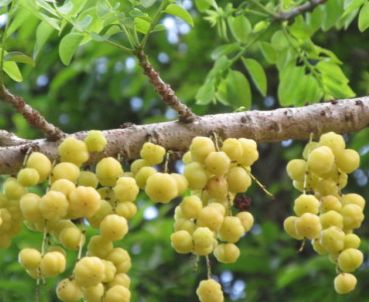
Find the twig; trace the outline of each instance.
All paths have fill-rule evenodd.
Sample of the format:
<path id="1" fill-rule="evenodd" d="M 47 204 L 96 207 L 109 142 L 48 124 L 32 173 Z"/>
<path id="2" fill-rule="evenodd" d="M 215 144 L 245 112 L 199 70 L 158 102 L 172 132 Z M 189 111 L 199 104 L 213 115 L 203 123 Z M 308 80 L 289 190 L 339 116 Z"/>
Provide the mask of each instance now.
<path id="1" fill-rule="evenodd" d="M 325 3 L 327 0 L 310 0 L 305 3 L 290 10 L 291 11 L 282 12 L 275 14 L 272 16 L 274 20 L 279 21 L 286 21 L 294 19 L 297 16 L 306 12 L 311 11 L 316 7 L 320 5 Z"/>
<path id="2" fill-rule="evenodd" d="M 186 152 L 194 136 L 209 136 L 214 130 L 222 140 L 230 137 L 237 138 L 243 137 L 253 139 L 258 142 L 275 142 L 289 139 L 308 140 L 311 132 L 316 137 L 323 133 L 330 131 L 341 133 L 357 132 L 368 127 L 369 123 L 369 96 L 353 99 L 349 99 L 315 104 L 297 108 L 283 108 L 267 111 L 252 110 L 244 112 L 227 113 L 198 117 L 195 122 L 187 124 L 175 122 L 176 121 L 143 125 L 135 125 L 127 128 L 102 131 L 108 142 L 104 154 L 96 154 L 91 157 L 90 164 L 105 156 L 115 156 L 120 153 L 125 154 L 126 161 L 139 158 L 140 148 L 147 140 L 148 134 L 155 133 L 155 141 L 166 149 L 176 152 Z M 57 142 L 52 142 L 44 139 L 40 139 L 18 146 L 0 147 L 0 174 L 10 174 L 19 170 L 27 150 L 32 145 L 34 149 L 45 154 L 53 161 L 57 156 Z M 88 132 L 73 133 L 78 138 L 83 139 Z"/>
<path id="3" fill-rule="evenodd" d="M 58 140 L 64 136 L 65 136 L 64 132 L 52 124 L 46 121 L 46 120 L 38 111 L 34 109 L 26 103 L 22 97 L 14 95 L 8 90 L 4 86 L 0 86 L 0 98 L 9 103 L 14 107 L 15 107 L 18 112 L 22 114 L 29 124 L 42 131 L 45 135 L 47 139 L 54 141 Z"/>
<path id="4" fill-rule="evenodd" d="M 5 130 L 0 130 L 0 147 L 13 146 L 17 146 L 26 144 L 31 142 L 31 141 L 26 139 L 20 138 L 14 134 L 9 132 Z"/>
<path id="5" fill-rule="evenodd" d="M 181 102 L 176 95 L 173 89 L 166 83 L 162 80 L 159 74 L 153 67 L 148 60 L 147 56 L 145 54 L 142 50 L 137 50 L 136 55 L 143 70 L 145 75 L 147 76 L 157 92 L 161 97 L 163 101 L 178 113 L 179 119 L 181 122 L 188 123 L 192 122 L 196 119 L 196 115 L 191 111 L 191 109 Z"/>

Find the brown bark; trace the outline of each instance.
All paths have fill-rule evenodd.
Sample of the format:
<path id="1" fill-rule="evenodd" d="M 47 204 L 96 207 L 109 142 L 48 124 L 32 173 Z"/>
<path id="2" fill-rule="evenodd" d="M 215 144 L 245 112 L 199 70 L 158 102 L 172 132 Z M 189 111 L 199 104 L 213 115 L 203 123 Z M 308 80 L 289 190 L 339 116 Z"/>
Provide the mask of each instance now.
<path id="1" fill-rule="evenodd" d="M 311 132 L 317 136 L 324 132 L 333 131 L 340 133 L 355 132 L 367 127 L 369 123 L 369 97 L 363 97 L 355 99 L 342 100 L 316 104 L 298 108 L 284 108 L 268 111 L 252 111 L 211 115 L 200 117 L 191 123 L 169 122 L 137 126 L 132 125 L 122 129 L 107 130 L 103 132 L 109 142 L 104 154 L 93 157 L 92 162 L 103 156 L 115 156 L 120 153 L 127 159 L 133 159 L 138 158 L 140 149 L 143 143 L 149 139 L 171 150 L 183 152 L 187 150 L 192 138 L 196 136 L 209 136 L 213 131 L 223 138 L 233 137 L 237 138 L 242 137 L 251 138 L 259 142 L 274 142 L 289 139 L 308 139 Z M 52 159 L 57 157 L 57 143 L 42 139 L 33 141 L 25 144 L 0 148 L 0 174 L 15 173 L 20 167 L 24 156 L 27 151 L 31 147 L 44 153 Z M 83 138 L 86 132 L 77 132 L 76 137 Z"/>

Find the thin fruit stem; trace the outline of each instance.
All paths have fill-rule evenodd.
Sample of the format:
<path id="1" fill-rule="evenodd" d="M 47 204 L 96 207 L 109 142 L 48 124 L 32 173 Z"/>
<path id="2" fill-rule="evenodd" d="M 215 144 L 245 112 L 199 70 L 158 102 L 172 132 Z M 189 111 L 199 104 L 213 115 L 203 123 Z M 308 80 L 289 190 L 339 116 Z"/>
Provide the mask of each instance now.
<path id="1" fill-rule="evenodd" d="M 265 193 L 269 196 L 269 197 L 274 198 L 274 195 L 266 189 L 266 187 L 253 175 L 250 171 L 246 170 L 249 175 L 264 192 Z"/>
<path id="2" fill-rule="evenodd" d="M 208 279 L 211 279 L 212 274 L 211 270 L 211 266 L 209 256 L 205 256 L 207 269 L 207 275 Z"/>

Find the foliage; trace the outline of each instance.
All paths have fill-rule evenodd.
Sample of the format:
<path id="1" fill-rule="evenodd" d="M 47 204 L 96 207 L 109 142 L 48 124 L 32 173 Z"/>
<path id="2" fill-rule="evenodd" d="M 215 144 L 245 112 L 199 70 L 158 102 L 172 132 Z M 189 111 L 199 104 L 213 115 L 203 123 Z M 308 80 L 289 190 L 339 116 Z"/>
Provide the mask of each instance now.
<path id="1" fill-rule="evenodd" d="M 368 94 L 369 68 L 367 44 L 369 21 L 369 2 L 365 0 L 330 0 L 311 11 L 286 21 L 275 20 L 274 14 L 290 10 L 305 1 L 222 1 L 204 0 L 175 2 L 150 0 L 132 1 L 118 1 L 68 0 L 60 2 L 43 0 L 2 0 L 0 6 L 2 25 L 2 79 L 14 93 L 20 94 L 52 122 L 68 132 L 91 128 L 102 129 L 117 128 L 122 122 L 147 123 L 175 118 L 172 110 L 166 108 L 143 76 L 134 56 L 134 49 L 144 47 L 163 78 L 175 88 L 179 97 L 199 114 L 223 112 L 238 108 L 272 109 L 279 106 L 298 106 L 323 100 Z M 315 256 L 309 245 L 299 254 L 299 247 L 282 232 L 282 221 L 291 207 L 295 195 L 284 171 L 285 162 L 300 155 L 303 147 L 296 141 L 286 141 L 281 143 L 260 145 L 260 159 L 255 165 L 254 173 L 275 194 L 275 200 L 270 200 L 254 186 L 249 194 L 257 223 L 252 232 L 239 243 L 242 255 L 236 265 L 218 265 L 213 267 L 214 274 L 219 277 L 227 293 L 227 299 L 238 301 L 363 301 L 369 293 L 365 283 L 369 275 L 366 263 L 358 273 L 359 286 L 355 292 L 345 297 L 337 297 L 331 285 L 334 269 L 325 257 Z M 132 222 L 130 234 L 121 244 L 133 254 L 134 264 L 132 271 L 134 301 L 195 301 L 193 294 L 198 283 L 206 274 L 202 265 L 197 266 L 192 257 L 175 255 L 169 245 L 174 205 L 154 207 L 145 196 L 140 196 L 139 212 Z M 9 250 L 0 250 L 0 285 L 2 301 L 27 301 L 34 295 L 34 284 L 15 261 L 18 250 L 31 240 L 23 232 Z M 348 189 L 368 197 L 368 141 L 369 133 L 367 129 L 347 137 L 348 145 L 362 153 L 362 167 L 351 177 Z M 20 114 L 0 102 L 0 128 L 10 130 L 23 137 L 32 138 L 40 134 L 30 127 Z M 56 301 L 54 290 L 56 279 L 42 288 L 42 301 Z M 32 234 L 32 241 L 37 247 L 43 239 Z M 368 237 L 366 222 L 359 235 Z M 158 216 L 150 220 L 150 213 L 154 215 L 158 210 Z M 367 240 L 363 240 L 362 247 L 367 247 Z"/>

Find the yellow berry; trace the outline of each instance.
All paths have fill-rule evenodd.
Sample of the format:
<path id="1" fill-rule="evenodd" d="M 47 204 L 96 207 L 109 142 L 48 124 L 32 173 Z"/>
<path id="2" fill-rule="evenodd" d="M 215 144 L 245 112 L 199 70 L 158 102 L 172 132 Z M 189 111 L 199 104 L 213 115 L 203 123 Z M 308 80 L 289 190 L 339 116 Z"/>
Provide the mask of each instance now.
<path id="1" fill-rule="evenodd" d="M 40 252 L 38 250 L 31 248 L 26 248 L 21 250 L 18 256 L 18 260 L 19 262 L 25 269 L 30 270 L 37 269 L 39 266 L 41 262 L 42 257 Z"/>
<path id="2" fill-rule="evenodd" d="M 350 149 L 346 149 L 339 152 L 336 156 L 336 163 L 338 167 L 342 172 L 347 173 L 351 173 L 360 167 L 360 157 L 357 151 Z"/>
<path id="3" fill-rule="evenodd" d="M 219 230 L 218 235 L 221 240 L 226 241 L 231 243 L 235 243 L 239 241 L 240 238 L 244 235 L 245 231 L 240 219 L 238 217 L 232 216 L 226 216 Z"/>
<path id="4" fill-rule="evenodd" d="M 364 209 L 365 205 L 365 200 L 361 195 L 354 193 L 351 193 L 347 194 L 343 194 L 341 198 L 341 201 L 343 206 L 347 204 L 354 204 L 358 205 L 361 209 Z"/>
<path id="5" fill-rule="evenodd" d="M 47 252 L 42 258 L 40 264 L 40 268 L 42 276 L 47 277 L 49 277 L 56 276 L 64 271 L 66 267 L 66 261 L 65 257 L 62 253 L 55 251 L 51 251 L 53 252 Z"/>
<path id="6" fill-rule="evenodd" d="M 17 175 L 17 181 L 23 186 L 27 187 L 36 185 L 39 181 L 40 177 L 37 170 L 33 168 L 24 168 L 20 170 Z"/>
<path id="7" fill-rule="evenodd" d="M 295 200 L 294 205 L 294 211 L 297 216 L 301 216 L 302 214 L 307 213 L 318 214 L 319 210 L 320 203 L 316 197 L 314 195 L 302 194 Z"/>
<path id="8" fill-rule="evenodd" d="M 202 208 L 198 215 L 197 222 L 198 225 L 207 227 L 213 231 L 218 231 L 223 223 L 224 217 L 223 213 L 222 213 L 214 207 L 207 206 L 203 208 Z"/>
<path id="9" fill-rule="evenodd" d="M 59 234 L 58 238 L 61 244 L 65 247 L 69 249 L 76 250 L 78 250 L 82 242 L 83 238 L 82 232 L 81 231 L 78 227 L 74 226 L 75 227 L 67 227 L 62 229 Z"/>
<path id="10" fill-rule="evenodd" d="M 104 218 L 106 216 L 113 213 L 113 209 L 110 203 L 105 200 L 101 200 L 100 205 L 100 207 L 96 213 L 92 216 L 88 218 L 89 223 L 95 228 L 98 228 L 101 222 Z"/>
<path id="11" fill-rule="evenodd" d="M 17 200 L 21 198 L 27 191 L 26 190 L 15 178 L 9 177 L 3 184 L 3 190 L 6 197 L 10 200 Z"/>
<path id="12" fill-rule="evenodd" d="M 327 227 L 335 226 L 339 228 L 343 228 L 343 218 L 341 214 L 335 211 L 331 210 L 329 211 L 324 213 L 320 215 L 320 221 L 323 228 L 324 229 L 329 228 Z"/>
<path id="13" fill-rule="evenodd" d="M 63 193 L 55 191 L 48 191 L 41 199 L 39 203 L 39 208 L 41 213 L 44 218 L 44 219 L 51 220 L 57 220 L 62 218 L 66 216 L 68 211 L 69 204 L 67 199 L 66 197 Z"/>
<path id="14" fill-rule="evenodd" d="M 185 193 L 185 192 L 188 188 L 188 181 L 185 176 L 177 173 L 171 173 L 172 178 L 176 181 L 177 185 L 178 195 L 181 195 Z"/>
<path id="15" fill-rule="evenodd" d="M 121 248 L 113 248 L 109 253 L 106 258 L 106 260 L 113 262 L 117 269 L 117 273 L 126 273 L 130 270 L 131 266 L 131 259 L 127 251 Z"/>
<path id="16" fill-rule="evenodd" d="M 127 220 L 123 217 L 120 216 L 116 214 L 109 214 L 101 221 L 100 226 L 100 231 L 102 236 L 106 239 L 112 241 L 121 240 L 128 232 L 128 227 Z"/>
<path id="17" fill-rule="evenodd" d="M 326 146 L 321 146 L 316 148 L 312 151 L 310 153 L 307 161 L 309 170 L 319 175 L 329 172 L 331 170 L 335 160 L 334 154 L 330 148 Z"/>
<path id="18" fill-rule="evenodd" d="M 139 192 L 139 188 L 134 178 L 130 177 L 120 177 L 117 181 L 115 186 L 113 189 L 116 197 L 119 201 L 124 202 L 130 201 L 131 202 L 135 201 Z"/>
<path id="19" fill-rule="evenodd" d="M 159 145 L 154 144 L 150 142 L 146 142 L 142 147 L 140 153 L 141 158 L 145 160 L 149 165 L 155 165 L 159 164 L 163 161 L 165 154 L 165 148 Z"/>
<path id="20" fill-rule="evenodd" d="M 240 212 L 236 215 L 241 221 L 241 223 L 244 228 L 245 233 L 246 232 L 250 231 L 254 224 L 254 219 L 253 215 L 249 212 L 245 211 L 241 212 Z"/>
<path id="21" fill-rule="evenodd" d="M 151 167 L 143 167 L 136 173 L 135 178 L 136 181 L 139 188 L 144 189 L 145 189 L 146 183 L 147 183 L 147 179 L 152 175 L 157 173 L 157 171 L 155 168 Z"/>
<path id="22" fill-rule="evenodd" d="M 193 246 L 192 237 L 190 233 L 184 230 L 181 230 L 176 232 L 171 235 L 171 243 L 172 247 L 176 250 L 177 253 L 184 254 L 189 253 L 193 250 Z"/>
<path id="23" fill-rule="evenodd" d="M 88 254 L 92 256 L 96 256 L 100 258 L 106 258 L 109 253 L 113 250 L 113 245 L 112 241 L 100 235 L 95 235 L 90 238 L 87 248 L 88 252 Z"/>
<path id="24" fill-rule="evenodd" d="M 61 178 L 52 183 L 50 190 L 55 191 L 57 191 L 62 193 L 66 196 L 67 196 L 76 188 L 75 184 L 71 181 L 63 178 Z"/>
<path id="25" fill-rule="evenodd" d="M 257 146 L 255 141 L 251 139 L 240 138 L 239 141 L 241 144 L 243 151 L 242 157 L 239 163 L 245 166 L 251 166 L 259 157 L 258 151 L 257 150 Z"/>
<path id="26" fill-rule="evenodd" d="M 296 219 L 295 224 L 296 230 L 298 234 L 302 236 L 311 240 L 318 237 L 320 233 L 322 227 L 321 226 L 319 218 L 317 215 L 309 213 L 305 213 Z"/>
<path id="27" fill-rule="evenodd" d="M 358 249 L 360 245 L 361 241 L 359 237 L 355 234 L 351 233 L 352 234 L 346 234 L 344 238 L 344 249 L 355 248 L 353 249 Z"/>
<path id="28" fill-rule="evenodd" d="M 59 179 L 65 179 L 69 180 L 74 183 L 76 183 L 79 176 L 80 172 L 79 168 L 73 163 L 67 162 L 63 162 L 58 164 L 56 164 L 51 173 L 51 181 L 54 182 Z"/>
<path id="29" fill-rule="evenodd" d="M 131 298 L 131 294 L 129 290 L 125 287 L 121 285 L 115 285 L 107 290 L 103 299 L 103 302 L 129 302 Z"/>
<path id="30" fill-rule="evenodd" d="M 136 214 L 137 212 L 137 205 L 132 202 L 119 202 L 115 209 L 116 214 L 125 218 L 128 220 L 132 219 Z"/>
<path id="31" fill-rule="evenodd" d="M 230 165 L 230 160 L 226 153 L 221 151 L 217 152 L 218 151 L 213 151 L 215 152 L 211 152 L 205 159 L 205 162 L 204 162 L 206 170 L 211 174 L 213 174 L 217 176 L 221 176 L 228 172 Z"/>
<path id="32" fill-rule="evenodd" d="M 212 279 L 207 279 L 209 280 L 205 280 L 201 281 L 196 291 L 196 293 L 198 297 L 201 302 L 223 302 L 224 300 L 223 292 L 222 291 L 221 286 L 219 283 Z"/>
<path id="33" fill-rule="evenodd" d="M 104 266 L 105 266 L 104 273 L 104 277 L 102 281 L 103 283 L 107 283 L 112 281 L 113 280 L 116 273 L 116 268 L 114 264 L 110 261 L 106 260 L 103 260 Z"/>
<path id="34" fill-rule="evenodd" d="M 95 130 L 90 130 L 84 140 L 85 143 L 89 152 L 102 152 L 107 144 L 107 141 L 105 137 L 101 131 Z"/>
<path id="35" fill-rule="evenodd" d="M 100 194 L 92 187 L 79 186 L 69 194 L 69 214 L 71 218 L 90 217 L 94 215 L 99 209 L 101 204 Z"/>
<path id="36" fill-rule="evenodd" d="M 240 255 L 240 251 L 238 247 L 235 244 L 231 243 L 226 243 L 224 244 L 219 244 L 214 250 L 214 255 L 217 260 L 222 263 L 232 263 L 236 262 Z"/>
<path id="37" fill-rule="evenodd" d="M 40 221 L 43 219 L 39 206 L 41 199 L 41 197 L 33 193 L 28 193 L 24 195 L 20 199 L 19 203 L 20 209 L 24 218 L 28 221 L 31 222 L 35 222 Z"/>
<path id="38" fill-rule="evenodd" d="M 363 262 L 363 254 L 360 250 L 352 248 L 349 248 L 344 250 L 339 254 L 338 259 L 338 265 L 341 270 L 348 273 L 352 272 L 359 268 Z"/>
<path id="39" fill-rule="evenodd" d="M 98 284 L 103 281 L 105 267 L 103 262 L 100 258 L 96 257 L 82 257 L 76 264 L 74 270 L 74 275 L 76 283 L 80 286 L 85 287 L 89 287 L 94 286 Z"/>
<path id="40" fill-rule="evenodd" d="M 129 276 L 127 274 L 123 273 L 119 273 L 115 275 L 114 279 L 110 282 L 109 281 L 108 286 L 109 288 L 114 286 L 116 285 L 120 285 L 125 287 L 128 289 L 130 286 L 131 281 Z"/>
<path id="41" fill-rule="evenodd" d="M 303 182 L 304 180 L 307 168 L 307 164 L 305 160 L 301 159 L 294 159 L 289 161 L 286 168 L 288 176 L 293 180 Z"/>
<path id="42" fill-rule="evenodd" d="M 224 141 L 221 150 L 226 153 L 229 158 L 233 161 L 235 161 L 240 162 L 242 158 L 243 154 L 243 149 L 241 144 L 237 139 L 233 138 L 229 138 Z"/>
<path id="43" fill-rule="evenodd" d="M 340 151 L 344 149 L 345 149 L 345 142 L 342 136 L 333 132 L 329 132 L 322 135 L 321 136 L 319 140 L 319 143 L 320 145 L 329 147 L 333 152 L 335 155 Z"/>
<path id="44" fill-rule="evenodd" d="M 357 280 L 355 276 L 349 273 L 342 273 L 338 275 L 337 275 L 335 279 L 334 280 L 334 287 L 337 293 L 340 294 L 346 294 L 354 290 L 356 286 L 357 282 Z"/>
<path id="45" fill-rule="evenodd" d="M 213 142 L 210 138 L 198 136 L 198 137 L 193 138 L 190 147 L 191 156 L 192 160 L 198 161 L 199 162 L 203 162 L 205 159 L 210 153 L 215 151 L 215 147 Z"/>
<path id="46" fill-rule="evenodd" d="M 207 193 L 208 193 L 210 197 L 220 200 L 226 199 L 228 192 L 228 184 L 227 180 L 223 177 L 212 176 L 208 181 L 206 187 Z"/>
<path id="47" fill-rule="evenodd" d="M 149 166 L 149 163 L 143 159 L 138 159 L 134 161 L 133 161 L 130 166 L 130 170 L 133 174 L 135 176 L 141 168 L 146 167 L 144 166 Z"/>
<path id="48" fill-rule="evenodd" d="M 200 198 L 195 195 L 190 195 L 192 196 L 188 196 L 184 197 L 180 205 L 183 217 L 188 219 L 193 218 L 197 218 L 202 208 L 202 202 Z"/>
<path id="49" fill-rule="evenodd" d="M 39 182 L 41 182 L 47 179 L 51 171 L 52 167 L 52 165 L 49 159 L 43 154 L 39 152 L 32 152 L 30 156 L 28 158 L 26 163 L 26 167 L 29 168 L 33 168 L 38 171 L 39 177 Z"/>
<path id="50" fill-rule="evenodd" d="M 320 238 L 322 246 L 329 252 L 333 254 L 336 254 L 343 250 L 344 246 L 344 240 L 345 234 L 341 229 L 334 226 L 328 228 L 323 230 Z"/>
<path id="51" fill-rule="evenodd" d="M 184 175 L 188 181 L 189 184 L 189 188 L 193 190 L 198 190 L 203 189 L 206 185 L 208 180 L 208 176 L 204 168 L 200 163 L 196 162 L 192 162 L 184 167 Z"/>
<path id="52" fill-rule="evenodd" d="M 250 186 L 252 182 L 250 177 L 249 175 L 244 168 L 240 167 L 232 167 L 229 171 L 226 176 L 229 188 L 229 192 L 230 191 L 234 193 L 242 193 L 246 191 Z"/>
<path id="53" fill-rule="evenodd" d="M 328 195 L 321 198 L 321 209 L 320 207 L 321 212 L 327 212 L 331 210 L 339 212 L 342 207 L 342 205 L 339 199 L 335 196 L 331 195 Z"/>
<path id="54" fill-rule="evenodd" d="M 363 209 L 359 206 L 356 204 L 347 204 L 343 206 L 341 210 L 341 214 L 343 217 L 344 228 L 349 229 L 355 229 L 360 227 L 364 219 Z"/>
<path id="55" fill-rule="evenodd" d="M 99 181 L 95 173 L 94 173 L 90 171 L 81 171 L 77 181 L 77 184 L 80 186 L 87 186 L 95 188 L 98 186 Z"/>
<path id="56" fill-rule="evenodd" d="M 57 298 L 64 302 L 78 302 L 82 297 L 82 292 L 80 288 L 76 283 L 74 280 L 71 280 L 67 278 L 62 280 L 58 283 L 56 290 Z"/>
<path id="57" fill-rule="evenodd" d="M 59 154 L 62 162 L 69 162 L 74 164 L 78 166 L 79 167 L 89 159 L 89 155 L 86 144 L 84 142 L 73 137 L 68 137 L 63 140 L 63 142 L 59 145 L 58 150 Z"/>
<path id="58" fill-rule="evenodd" d="M 97 285 L 89 287 L 82 287 L 83 297 L 86 301 L 87 302 L 101 302 L 102 298 L 104 294 L 104 286 L 102 283 L 98 283 Z"/>
<path id="59" fill-rule="evenodd" d="M 178 193 L 176 181 L 168 174 L 164 173 L 158 173 L 152 174 L 147 180 L 145 190 L 146 193 L 152 201 L 156 202 L 167 203 L 176 197 Z"/>
<path id="60" fill-rule="evenodd" d="M 107 157 L 102 159 L 97 163 L 96 168 L 96 175 L 99 180 L 100 184 L 104 186 L 114 186 L 118 178 L 122 176 L 123 174 L 123 169 L 119 161 L 118 161 L 112 157 Z"/>

